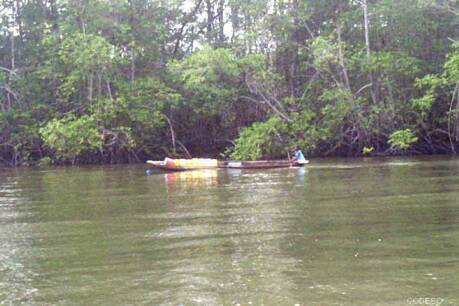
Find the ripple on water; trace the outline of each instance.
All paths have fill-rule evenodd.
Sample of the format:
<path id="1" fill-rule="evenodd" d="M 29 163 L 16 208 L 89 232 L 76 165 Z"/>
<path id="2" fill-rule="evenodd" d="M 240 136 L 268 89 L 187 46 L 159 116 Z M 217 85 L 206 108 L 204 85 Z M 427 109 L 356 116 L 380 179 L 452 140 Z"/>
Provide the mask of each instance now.
<path id="1" fill-rule="evenodd" d="M 22 207 L 22 200 L 18 195 L 22 191 L 17 187 L 18 183 L 12 178 L 6 177 L 4 182 L 0 181 L 0 304 L 11 304 L 28 303 L 32 302 L 38 289 L 33 286 L 33 279 L 37 274 L 29 268 L 25 259 L 30 253 L 31 242 L 27 235 L 27 224 L 16 221 L 19 219 L 25 219 L 32 214 Z"/>

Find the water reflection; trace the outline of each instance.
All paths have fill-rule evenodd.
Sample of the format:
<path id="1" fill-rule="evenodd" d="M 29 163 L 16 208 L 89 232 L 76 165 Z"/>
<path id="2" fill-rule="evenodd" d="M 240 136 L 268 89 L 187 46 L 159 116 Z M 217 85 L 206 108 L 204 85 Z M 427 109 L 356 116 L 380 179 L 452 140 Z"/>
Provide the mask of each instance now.
<path id="1" fill-rule="evenodd" d="M 204 169 L 202 170 L 186 171 L 182 171 L 172 172 L 164 174 L 165 180 L 168 187 L 168 190 L 173 189 L 183 189 L 195 187 L 208 187 L 217 184 L 217 169 Z"/>
<path id="2" fill-rule="evenodd" d="M 297 300 L 292 292 L 296 286 L 287 271 L 297 271 L 300 263 L 294 256 L 285 256 L 284 247 L 297 234 L 289 229 L 287 221 L 295 216 L 290 212 L 294 205 L 288 198 L 293 192 L 290 180 L 297 178 L 298 173 L 291 171 L 245 171 L 237 170 L 183 175 L 168 182 L 169 200 L 175 203 L 167 215 L 168 222 L 164 222 L 164 228 L 159 232 L 152 235 L 151 239 L 162 242 L 174 257 L 174 261 L 169 263 L 167 272 L 161 278 L 160 285 L 174 289 L 162 292 L 164 300 L 171 304 L 190 303 L 218 304 L 251 303 L 292 303 Z M 207 189 L 212 184 L 223 187 Z"/>

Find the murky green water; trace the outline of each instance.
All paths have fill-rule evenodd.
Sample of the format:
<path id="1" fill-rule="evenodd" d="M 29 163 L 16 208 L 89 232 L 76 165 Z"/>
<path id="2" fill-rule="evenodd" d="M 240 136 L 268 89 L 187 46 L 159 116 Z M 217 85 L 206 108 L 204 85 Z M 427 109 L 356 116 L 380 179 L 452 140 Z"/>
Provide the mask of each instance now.
<path id="1" fill-rule="evenodd" d="M 82 305 L 145 304 L 193 305 L 197 304 L 286 305 L 405 305 L 415 302 L 439 302 L 443 305 L 459 305 L 459 159 L 439 158 L 398 159 L 377 160 L 315 160 L 305 169 L 286 169 L 263 171 L 208 171 L 146 176 L 144 166 L 133 166 L 0 170 L 0 302 L 7 304 L 78 304 Z M 416 298 L 433 298 L 437 300 L 412 300 Z"/>

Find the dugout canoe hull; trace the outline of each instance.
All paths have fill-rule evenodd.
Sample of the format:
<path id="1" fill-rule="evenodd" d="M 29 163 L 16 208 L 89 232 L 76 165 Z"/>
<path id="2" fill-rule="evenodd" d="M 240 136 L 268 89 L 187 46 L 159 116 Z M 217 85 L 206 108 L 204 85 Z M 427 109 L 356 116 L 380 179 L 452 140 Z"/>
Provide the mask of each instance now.
<path id="1" fill-rule="evenodd" d="M 291 162 L 287 160 L 269 160 L 247 161 L 220 161 L 216 164 L 208 165 L 204 165 L 186 166 L 177 165 L 172 162 L 160 161 L 152 161 L 150 160 L 146 162 L 153 168 L 165 171 L 187 171 L 191 170 L 212 169 L 220 168 L 221 169 L 266 169 L 279 168 L 300 167 L 310 162 L 306 160 L 306 161 L 302 163 L 296 162 Z"/>

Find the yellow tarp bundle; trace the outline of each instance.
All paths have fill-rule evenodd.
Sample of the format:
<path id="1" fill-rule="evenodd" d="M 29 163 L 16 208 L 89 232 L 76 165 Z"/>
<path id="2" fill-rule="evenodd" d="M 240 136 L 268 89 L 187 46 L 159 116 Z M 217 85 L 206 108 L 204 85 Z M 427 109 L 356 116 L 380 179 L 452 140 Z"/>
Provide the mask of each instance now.
<path id="1" fill-rule="evenodd" d="M 217 168 L 218 166 L 218 161 L 215 159 L 196 158 L 192 159 L 172 159 L 166 158 L 165 160 L 165 164 L 168 165 L 172 165 L 176 167 L 195 168 Z"/>

